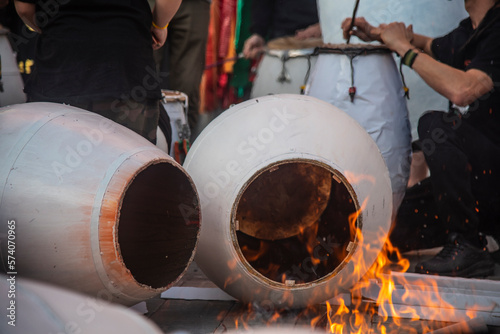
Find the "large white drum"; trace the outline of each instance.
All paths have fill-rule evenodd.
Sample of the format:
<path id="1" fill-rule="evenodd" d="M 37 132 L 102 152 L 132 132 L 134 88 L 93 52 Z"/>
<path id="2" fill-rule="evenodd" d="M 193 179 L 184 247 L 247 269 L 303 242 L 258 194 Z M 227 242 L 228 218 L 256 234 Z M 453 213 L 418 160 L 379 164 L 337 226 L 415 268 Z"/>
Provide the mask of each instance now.
<path id="1" fill-rule="evenodd" d="M 384 158 L 389 170 L 394 198 L 394 210 L 396 211 L 404 195 L 409 175 L 411 147 L 411 138 L 409 121 L 403 86 L 393 59 L 388 49 L 369 45 L 348 45 L 342 44 L 320 49 L 317 63 L 315 69 L 311 75 L 306 94 L 330 103 L 343 110 L 361 124 L 377 144 Z M 349 94 L 351 87 L 355 87 L 356 91 L 354 96 Z"/>
<path id="2" fill-rule="evenodd" d="M 18 277 L 5 276 L 0 273 L 0 306 L 5 313 L 4 318 L 0 323 L 0 333 L 18 334 L 35 333 L 86 333 L 155 334 L 164 334 L 152 321 L 132 310 L 117 304 L 113 304 L 51 285 Z M 11 301 L 15 302 L 12 306 Z"/>
<path id="3" fill-rule="evenodd" d="M 132 305 L 161 293 L 177 281 L 186 270 L 194 256 L 200 221 L 197 192 L 191 179 L 184 169 L 165 153 L 131 130 L 95 113 L 57 103 L 27 103 L 0 108 L 0 240 L 0 271 L 16 272 L 21 276 L 53 284 L 113 302 Z"/>
<path id="4" fill-rule="evenodd" d="M 442 36 L 458 26 L 459 21 L 468 16 L 464 8 L 464 0 L 373 0 L 360 2 L 357 14 L 358 17 L 365 17 L 371 24 L 375 25 L 397 21 L 413 25 L 413 30 L 417 33 L 432 37 Z M 418 119 L 425 110 L 443 110 L 448 108 L 448 103 L 446 99 L 434 91 L 409 68 L 404 67 L 403 72 L 407 84 L 410 89 L 410 98 L 408 104 L 413 140 L 418 138 L 416 127 Z M 352 16 L 355 0 L 318 0 L 320 22 L 325 43 L 338 44 L 346 42 L 342 37 L 341 23 L 344 18 Z M 360 40 L 353 37 L 350 42 L 356 43 Z"/>
<path id="5" fill-rule="evenodd" d="M 267 46 L 267 49 L 258 67 L 251 93 L 252 98 L 273 94 L 298 94 L 302 93 L 307 82 L 311 71 L 314 66 L 316 59 L 314 52 L 316 46 L 318 46 L 322 43 L 320 39 L 315 39 L 307 41 L 300 41 L 290 37 L 286 37 L 270 41 Z"/>
<path id="6" fill-rule="evenodd" d="M 221 288 L 234 297 L 244 302 L 270 303 L 274 307 L 301 307 L 322 302 L 341 292 L 349 290 L 371 267 L 385 241 L 391 222 L 392 196 L 388 171 L 375 143 L 361 126 L 344 112 L 328 103 L 303 95 L 271 95 L 250 100 L 230 108 L 208 125 L 197 139 L 188 154 L 184 166 L 193 179 L 200 194 L 203 221 L 195 260 L 206 275 Z"/>

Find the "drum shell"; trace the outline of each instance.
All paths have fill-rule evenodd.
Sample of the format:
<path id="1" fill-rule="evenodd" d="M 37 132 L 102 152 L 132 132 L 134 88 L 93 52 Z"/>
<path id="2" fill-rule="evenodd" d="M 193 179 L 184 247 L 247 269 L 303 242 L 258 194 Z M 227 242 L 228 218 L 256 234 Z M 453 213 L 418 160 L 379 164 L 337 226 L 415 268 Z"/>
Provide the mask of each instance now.
<path id="1" fill-rule="evenodd" d="M 186 224 L 184 219 L 173 218 L 167 222 L 178 227 L 178 238 L 187 242 L 181 246 L 185 252 L 180 256 L 171 255 L 171 260 L 178 260 L 177 266 L 162 283 L 153 286 L 137 278 L 124 256 L 124 244 L 120 233 L 127 225 L 136 225 L 147 243 L 157 242 L 167 224 L 159 224 L 157 229 L 153 229 L 145 215 L 134 222 L 125 221 L 125 195 L 131 192 L 140 176 L 160 170 L 169 172 L 183 190 L 161 188 L 157 180 L 147 181 L 158 185 L 158 191 L 174 194 L 180 199 L 173 207 L 184 205 L 193 211 L 196 221 L 197 199 L 196 189 L 190 178 L 178 164 L 165 153 L 134 132 L 97 114 L 55 103 L 29 103 L 0 108 L 0 155 L 4 158 L 0 166 L 1 193 L 0 212 L 1 246 L 7 245 L 8 222 L 15 222 L 15 269 L 20 276 L 47 282 L 111 301 L 131 305 L 159 294 L 180 278 L 193 258 L 199 227 L 196 223 Z M 131 251 L 141 254 L 144 244 Z M 2 251 L 3 263 L 7 263 L 7 253 Z M 140 261 L 147 263 L 149 259 L 144 256 Z M 184 195 L 192 202 L 184 202 Z M 155 177 L 159 174 L 148 174 Z"/>
<path id="2" fill-rule="evenodd" d="M 305 49 L 303 50 L 285 50 L 275 51 L 275 55 L 267 52 L 263 57 L 258 67 L 257 73 L 254 81 L 251 93 L 251 98 L 263 96 L 271 94 L 301 94 L 301 87 L 306 85 L 308 74 L 314 68 L 317 56 L 312 55 L 314 49 Z M 280 82 L 280 78 L 282 74 L 283 64 L 291 81 Z M 294 53 L 302 54 L 302 56 L 293 56 L 288 58 L 288 54 Z M 288 59 L 282 59 L 283 55 Z"/>
<path id="3" fill-rule="evenodd" d="M 410 0 L 374 0 L 360 3 L 357 14 L 358 17 L 364 17 L 369 22 L 374 25 L 393 22 L 403 22 L 408 25 L 413 24 L 413 32 L 431 37 L 443 36 L 458 26 L 459 22 L 468 16 L 465 10 L 463 0 L 449 0 L 445 1 L 425 0 L 414 1 Z M 408 101 L 409 117 L 411 123 L 413 140 L 418 139 L 417 127 L 419 118 L 426 110 L 448 110 L 448 100 L 436 92 L 431 88 L 412 70 L 404 66 L 403 71 L 406 83 L 410 90 L 410 97 Z M 354 2 L 349 0 L 318 0 L 320 23 L 325 43 L 339 44 L 345 42 L 342 36 L 341 24 L 344 19 L 352 16 Z M 357 37 L 352 37 L 351 42 L 356 44 L 360 41 Z"/>
<path id="4" fill-rule="evenodd" d="M 398 72 L 391 55 L 386 53 L 355 56 L 353 60 L 354 76 L 354 85 L 357 89 L 352 103 L 349 91 L 351 84 L 351 69 L 349 57 L 343 54 L 320 54 L 315 68 L 311 76 L 306 90 L 306 94 L 330 103 L 344 111 L 358 122 L 364 128 L 377 144 L 389 170 L 394 198 L 393 208 L 396 211 L 404 195 L 409 175 L 411 147 L 411 133 L 403 87 Z"/>
<path id="5" fill-rule="evenodd" d="M 387 169 L 375 144 L 357 122 L 336 107 L 311 97 L 298 95 L 274 95 L 254 99 L 232 107 L 209 124 L 197 139 L 187 156 L 184 166 L 193 178 L 199 192 L 202 207 L 203 223 L 195 261 L 207 276 L 222 289 L 243 302 L 269 302 L 278 307 L 301 307 L 322 302 L 352 287 L 372 264 L 381 248 L 390 225 L 392 205 L 390 182 Z M 265 169 L 281 163 L 303 161 L 324 165 L 343 174 L 352 186 L 359 204 L 366 200 L 366 210 L 361 211 L 363 242 L 357 248 L 349 262 L 337 273 L 310 283 L 291 286 L 270 282 L 249 269 L 248 263 L 239 256 L 235 244 L 235 209 L 239 197 L 251 179 Z M 354 176 L 368 176 L 373 182 L 357 181 Z M 253 140 L 258 140 L 257 145 L 252 146 Z"/>
<path id="6" fill-rule="evenodd" d="M 9 317 L 0 323 L 0 332 L 14 334 L 39 333 L 110 333 L 133 334 L 142 333 L 159 334 L 164 333 L 152 322 L 134 311 L 117 304 L 113 304 L 100 300 L 93 299 L 88 296 L 63 289 L 47 284 L 18 277 L 15 280 L 15 299 L 8 298 L 10 286 L 9 276 L 0 275 L 0 293 L 4 296 L 0 301 L 3 310 L 8 309 L 10 300 L 16 301 L 17 315 L 15 326 L 8 325 Z"/>

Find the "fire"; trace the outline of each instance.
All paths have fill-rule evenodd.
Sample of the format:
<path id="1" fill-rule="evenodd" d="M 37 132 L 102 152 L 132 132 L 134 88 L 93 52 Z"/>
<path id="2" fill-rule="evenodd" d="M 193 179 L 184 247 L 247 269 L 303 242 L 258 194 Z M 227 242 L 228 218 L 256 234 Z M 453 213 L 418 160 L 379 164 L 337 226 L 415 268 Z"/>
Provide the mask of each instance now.
<path id="1" fill-rule="evenodd" d="M 444 298 L 437 278 L 429 275 L 408 274 L 410 267 L 410 261 L 402 256 L 398 249 L 391 244 L 387 237 L 387 231 L 382 228 L 378 231 L 370 231 L 370 241 L 375 238 L 376 242 L 364 242 L 365 235 L 363 229 L 361 216 L 371 209 L 369 198 L 365 198 L 362 203 L 353 204 L 346 212 L 344 216 L 337 215 L 344 223 L 343 227 L 348 237 L 348 241 L 328 238 L 337 231 L 321 234 L 321 229 L 330 222 L 322 217 L 312 225 L 306 224 L 302 227 L 292 243 L 288 239 L 268 240 L 246 237 L 239 239 L 243 244 L 241 250 L 246 260 L 262 275 L 291 289 L 295 285 L 309 283 L 313 284 L 333 271 L 344 259 L 351 260 L 362 250 L 374 263 L 367 263 L 364 257 L 358 255 L 355 262 L 351 262 L 354 277 L 363 277 L 349 291 L 351 299 L 347 306 L 343 299 L 338 299 L 339 305 L 332 305 L 326 301 L 326 310 L 312 307 L 303 312 L 310 315 L 310 326 L 315 329 L 324 328 L 334 334 L 395 333 L 428 333 L 444 326 L 440 321 L 449 321 L 448 315 L 453 315 L 456 310 L 448 298 Z M 236 321 L 237 327 L 264 318 L 267 325 L 279 324 L 287 314 L 270 302 L 269 308 L 254 304 L 247 305 L 247 312 Z M 299 244 L 304 248 L 304 252 L 296 254 L 302 261 L 293 264 L 292 269 L 282 266 L 276 254 L 282 255 L 286 261 L 292 258 L 292 246 Z M 374 177 L 345 172 L 346 179 L 352 184 L 366 182 L 375 184 Z M 472 304 L 470 309 L 457 314 L 453 319 L 474 319 L 479 315 Z M 238 279 L 238 276 L 227 279 L 226 285 Z M 336 257 L 341 260 L 333 266 L 331 260 Z M 294 298 L 290 289 L 288 295 L 282 299 Z M 273 249 L 275 243 L 283 247 Z M 324 271 L 317 274 L 315 270 L 319 268 Z M 437 319 L 423 322 L 422 319 Z M 380 252 L 380 244 L 385 246 Z M 231 268 L 236 264 L 228 263 Z M 441 315 L 444 308 L 446 315 Z M 303 260 L 304 255 L 308 261 Z M 342 205 L 347 206 L 345 201 Z"/>
<path id="2" fill-rule="evenodd" d="M 261 240 L 259 249 L 255 251 L 251 249 L 247 246 L 246 245 L 242 247 L 242 251 L 246 259 L 251 262 L 257 260 L 267 253 L 269 249 L 269 245 L 262 241 Z"/>
<path id="3" fill-rule="evenodd" d="M 408 279 L 402 274 L 407 272 L 410 266 L 409 261 L 401 256 L 398 250 L 387 240 L 383 250 L 370 270 L 360 282 L 352 288 L 353 304 L 347 308 L 342 299 L 335 313 L 332 307 L 327 301 L 327 316 L 329 333 L 338 334 L 377 333 L 429 333 L 444 325 L 439 321 L 451 321 L 450 318 L 469 320 L 475 319 L 478 315 L 475 305 L 471 304 L 469 309 L 461 313 L 449 302 L 444 298 L 439 286 L 440 279 L 444 282 L 447 278 L 425 275 L 418 275 L 414 274 Z M 373 300 L 368 303 L 363 297 L 371 289 L 379 289 L 375 295 L 372 291 Z M 438 319 L 434 320 L 421 321 L 415 326 L 416 321 L 423 320 L 419 315 L 422 306 L 426 311 L 426 319 Z M 390 259 L 387 254 L 395 254 L 394 259 Z M 414 306 L 402 306 L 406 302 Z M 446 316 L 442 315 L 443 310 L 446 310 Z M 373 319 L 379 319 L 374 324 Z"/>
<path id="4" fill-rule="evenodd" d="M 305 246 L 310 257 L 311 261 L 313 265 L 318 265 L 322 261 L 314 255 L 315 248 L 318 244 L 316 238 L 318 230 L 318 224 L 314 224 L 309 228 L 300 228 L 300 232 L 297 238 L 302 241 Z"/>

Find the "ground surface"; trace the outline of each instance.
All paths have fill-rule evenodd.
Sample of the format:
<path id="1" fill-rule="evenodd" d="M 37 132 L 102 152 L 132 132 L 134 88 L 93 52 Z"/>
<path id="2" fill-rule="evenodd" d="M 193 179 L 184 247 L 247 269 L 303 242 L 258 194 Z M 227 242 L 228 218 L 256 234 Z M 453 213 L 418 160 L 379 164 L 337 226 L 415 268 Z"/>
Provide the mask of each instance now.
<path id="1" fill-rule="evenodd" d="M 295 327 L 309 329 L 314 328 L 323 332 L 329 327 L 326 304 L 317 305 L 308 309 L 281 311 L 276 314 L 275 310 L 257 305 L 250 307 L 233 300 L 222 300 L 218 297 L 212 298 L 217 300 L 196 300 L 186 294 L 189 299 L 183 299 L 182 296 L 170 299 L 158 297 L 152 299 L 147 302 L 148 312 L 146 316 L 155 323 L 166 333 L 190 333 L 194 334 L 230 332 L 237 328 L 241 330 L 248 328 L 254 329 L 262 327 L 283 328 Z M 398 333 L 405 332 L 422 333 L 440 329 L 446 333 L 463 333 L 455 322 L 431 321 L 424 320 L 416 321 L 389 318 L 385 320 L 376 313 L 372 315 L 366 312 L 365 317 L 370 326 L 370 333 L 381 333 L 381 325 L 385 327 L 388 333 Z M 217 288 L 203 273 L 194 262 L 176 286 L 185 288 L 194 287 L 213 289 Z M 423 253 L 415 253 L 409 257 L 413 263 L 429 254 Z M 495 276 L 487 278 L 493 280 L 500 280 L 500 265 L 496 266 Z M 487 333 L 500 333 L 500 328 L 489 326 Z M 373 303 L 367 302 L 367 310 L 377 306 Z M 332 305 L 332 315 L 339 306 Z M 348 333 L 348 326 L 345 326 L 343 334 Z M 484 324 L 476 328 L 485 328 Z"/>

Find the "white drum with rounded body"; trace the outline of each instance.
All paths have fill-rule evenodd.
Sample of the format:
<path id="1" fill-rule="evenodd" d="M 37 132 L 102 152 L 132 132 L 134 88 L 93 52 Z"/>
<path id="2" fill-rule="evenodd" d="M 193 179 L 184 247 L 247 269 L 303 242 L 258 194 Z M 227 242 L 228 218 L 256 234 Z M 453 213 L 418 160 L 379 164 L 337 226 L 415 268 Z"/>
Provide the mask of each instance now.
<path id="1" fill-rule="evenodd" d="M 227 110 L 208 125 L 194 143 L 187 156 L 184 166 L 194 180 L 200 195 L 203 222 L 195 260 L 206 275 L 221 288 L 234 297 L 244 302 L 270 303 L 274 307 L 300 307 L 317 304 L 351 288 L 370 268 L 384 243 L 391 223 L 392 197 L 388 171 L 375 143 L 361 126 L 344 112 L 328 103 L 303 95 L 273 95 L 246 101 Z"/>
<path id="2" fill-rule="evenodd" d="M 413 30 L 417 33 L 432 37 L 442 36 L 456 28 L 461 20 L 468 16 L 464 8 L 464 0 L 421 0 L 417 1 L 411 0 L 374 0 L 360 2 L 357 14 L 358 17 L 365 17 L 371 24 L 376 25 L 397 21 L 413 25 Z M 408 101 L 409 117 L 412 127 L 413 140 L 418 138 L 417 129 L 418 120 L 421 114 L 427 110 L 448 110 L 448 101 L 431 88 L 411 69 L 404 67 L 403 72 L 407 84 L 410 90 L 410 100 Z M 352 16 L 355 0 L 318 0 L 320 23 L 325 43 L 335 44 L 346 43 L 342 36 L 341 23 L 345 18 Z M 351 42 L 358 43 L 359 39 L 352 37 Z"/>
<path id="3" fill-rule="evenodd" d="M 389 169 L 394 197 L 394 210 L 396 211 L 400 204 L 405 192 L 409 174 L 411 147 L 411 136 L 406 103 L 403 88 L 399 74 L 389 50 L 385 48 L 358 45 L 352 46 L 344 45 L 333 45 L 329 48 L 320 49 L 316 67 L 311 75 L 306 94 L 330 103 L 343 110 L 361 124 L 374 140 L 382 154 Z M 357 89 L 352 101 L 349 92 L 352 85 Z"/>
<path id="4" fill-rule="evenodd" d="M 163 292 L 181 277 L 193 259 L 198 235 L 200 217 L 196 190 L 191 179 L 184 169 L 165 153 L 131 130 L 97 114 L 61 104 L 51 103 L 27 103 L 0 108 L 0 245 L 4 247 L 0 253 L 0 271 L 17 272 L 21 276 L 67 288 L 99 298 L 127 305 L 132 305 Z"/>
<path id="5" fill-rule="evenodd" d="M 259 64 L 256 76 L 253 85 L 251 93 L 251 98 L 274 94 L 300 94 L 303 90 L 306 84 L 310 73 L 315 64 L 316 58 L 314 53 L 315 47 L 320 45 L 321 41 L 316 39 L 309 41 L 300 41 L 290 37 L 285 37 L 268 42 L 268 48 Z"/>

